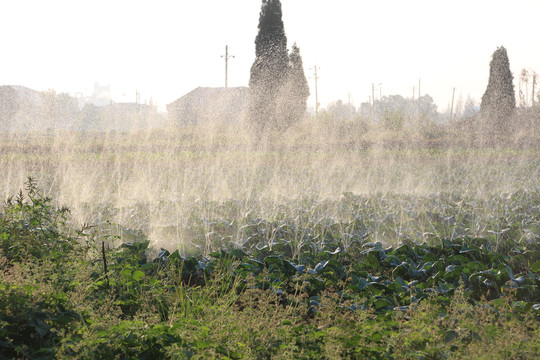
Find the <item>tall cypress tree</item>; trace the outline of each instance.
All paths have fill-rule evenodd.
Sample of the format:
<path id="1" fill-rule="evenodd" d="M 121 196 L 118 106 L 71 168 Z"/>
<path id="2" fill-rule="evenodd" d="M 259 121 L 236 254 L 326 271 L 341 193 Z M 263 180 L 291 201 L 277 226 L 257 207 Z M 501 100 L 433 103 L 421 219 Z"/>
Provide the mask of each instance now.
<path id="1" fill-rule="evenodd" d="M 277 111 L 278 98 L 283 84 L 288 74 L 289 60 L 287 49 L 287 40 L 282 19 L 281 4 L 279 0 L 263 0 L 259 20 L 258 33 L 255 40 L 256 48 L 256 58 L 251 69 L 249 85 L 250 89 L 250 99 L 249 118 L 250 124 L 257 136 L 261 136 L 265 133 L 277 128 L 279 121 Z"/>
<path id="2" fill-rule="evenodd" d="M 509 61 L 506 49 L 501 46 L 493 53 L 490 65 L 490 73 L 488 85 L 481 101 L 481 115 L 484 123 L 487 128 L 486 130 L 499 131 L 509 130 L 509 120 L 515 111 L 516 103 L 513 82 L 513 76 L 510 69 Z"/>
<path id="3" fill-rule="evenodd" d="M 304 71 L 302 58 L 299 49 L 295 43 L 292 47 L 289 57 L 289 66 L 286 78 L 282 88 L 278 104 L 278 112 L 279 118 L 278 129 L 283 130 L 293 125 L 302 119 L 305 114 L 307 106 L 307 100 L 310 94 L 309 88 Z"/>

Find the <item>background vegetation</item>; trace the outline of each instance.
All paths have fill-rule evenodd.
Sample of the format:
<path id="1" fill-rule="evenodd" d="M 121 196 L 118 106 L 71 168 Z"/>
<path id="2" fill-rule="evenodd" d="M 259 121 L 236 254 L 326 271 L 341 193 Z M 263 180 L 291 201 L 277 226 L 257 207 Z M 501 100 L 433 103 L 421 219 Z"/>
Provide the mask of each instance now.
<path id="1" fill-rule="evenodd" d="M 298 124 L 265 148 L 252 144 L 250 134 L 233 126 L 196 126 L 173 130 L 132 133 L 34 135 L 3 137 L 0 163 L 5 172 L 1 178 L 8 199 L 0 218 L 1 269 L 0 354 L 7 358 L 209 358 L 446 358 L 459 357 L 534 358 L 538 356 L 540 198 L 538 184 L 540 150 L 534 132 L 499 137 L 496 142 L 451 126 L 441 126 L 435 136 L 425 136 L 422 127 L 404 127 L 399 132 L 365 122 L 342 121 Z M 30 172 L 38 183 L 24 178 Z"/>

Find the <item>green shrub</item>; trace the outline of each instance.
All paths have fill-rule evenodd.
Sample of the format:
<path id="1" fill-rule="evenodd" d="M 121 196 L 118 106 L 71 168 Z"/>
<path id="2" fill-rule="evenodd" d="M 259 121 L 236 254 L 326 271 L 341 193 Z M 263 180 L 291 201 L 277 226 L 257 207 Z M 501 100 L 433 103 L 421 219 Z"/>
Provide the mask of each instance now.
<path id="1" fill-rule="evenodd" d="M 51 204 L 52 199 L 41 194 L 33 178 L 29 178 L 25 184 L 25 193 L 21 190 L 17 196 L 8 198 L 3 212 L 0 216 L 0 247 L 9 261 L 14 262 L 33 261 L 48 258 L 60 261 L 76 248 L 76 239 L 69 236 L 64 232 L 69 211 L 66 207 L 56 208 Z"/>

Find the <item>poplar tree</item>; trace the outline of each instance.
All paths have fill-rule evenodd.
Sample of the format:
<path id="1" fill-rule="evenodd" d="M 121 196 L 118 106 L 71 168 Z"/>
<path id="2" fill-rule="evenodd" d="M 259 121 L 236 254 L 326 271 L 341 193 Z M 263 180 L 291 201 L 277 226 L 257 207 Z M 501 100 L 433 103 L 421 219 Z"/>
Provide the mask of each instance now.
<path id="1" fill-rule="evenodd" d="M 278 105 L 279 122 L 278 127 L 283 130 L 293 125 L 301 120 L 305 114 L 307 106 L 307 100 L 310 94 L 308 83 L 304 71 L 302 58 L 300 54 L 300 50 L 295 43 L 292 47 L 289 57 L 289 66 L 286 80 L 282 89 Z"/>
<path id="2" fill-rule="evenodd" d="M 493 53 L 490 65 L 490 73 L 488 85 L 481 101 L 480 113 L 485 126 L 491 131 L 502 131 L 509 130 L 509 121 L 514 113 L 516 105 L 515 95 L 513 83 L 513 78 L 506 49 L 501 46 Z"/>
<path id="3" fill-rule="evenodd" d="M 250 105 L 248 119 L 254 133 L 259 138 L 274 132 L 283 131 L 301 119 L 305 114 L 309 88 L 304 73 L 302 60 L 299 49 L 294 43 L 290 56 L 287 49 L 287 40 L 282 19 L 282 12 L 280 0 L 263 0 L 259 20 L 258 33 L 255 40 L 256 48 L 256 58 L 251 69 L 249 85 L 250 89 Z"/>
<path id="4" fill-rule="evenodd" d="M 250 99 L 249 118 L 250 124 L 257 136 L 259 136 L 278 127 L 277 101 L 284 81 L 287 76 L 289 59 L 287 49 L 287 40 L 282 19 L 281 4 L 279 0 L 263 0 L 259 20 L 258 33 L 255 40 L 256 48 L 256 58 L 251 68 L 249 85 L 250 89 Z"/>

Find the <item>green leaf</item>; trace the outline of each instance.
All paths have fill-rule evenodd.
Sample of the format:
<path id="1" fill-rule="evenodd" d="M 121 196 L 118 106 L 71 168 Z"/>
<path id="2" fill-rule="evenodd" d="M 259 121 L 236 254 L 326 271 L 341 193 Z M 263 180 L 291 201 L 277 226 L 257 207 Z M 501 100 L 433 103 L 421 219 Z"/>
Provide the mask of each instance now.
<path id="1" fill-rule="evenodd" d="M 406 263 L 404 262 L 398 266 L 392 271 L 392 275 L 394 278 L 395 279 L 399 277 L 407 277 L 409 273 L 409 265 Z"/>
<path id="2" fill-rule="evenodd" d="M 314 273 L 319 273 L 321 271 L 325 268 L 329 261 L 328 260 L 324 260 L 316 265 L 314 271 L 316 272 Z"/>
<path id="3" fill-rule="evenodd" d="M 153 265 L 152 263 L 147 263 L 143 265 L 139 268 L 142 270 L 148 270 L 152 269 Z"/>
<path id="4" fill-rule="evenodd" d="M 144 241 L 134 243 L 135 247 L 139 250 L 146 250 L 148 247 L 150 243 L 150 241 L 148 240 Z"/>
<path id="5" fill-rule="evenodd" d="M 287 260 L 284 262 L 285 269 L 292 273 L 299 272 L 297 273 L 302 274 L 305 268 L 305 265 L 296 265 L 293 263 Z"/>
<path id="6" fill-rule="evenodd" d="M 327 251 L 325 251 L 327 254 L 334 255 L 341 253 L 341 251 L 342 251 L 340 247 L 337 247 L 333 252 Z"/>
<path id="7" fill-rule="evenodd" d="M 170 255 L 170 252 L 169 251 L 165 249 L 161 249 L 161 250 L 158 255 L 158 258 L 161 259 Z"/>
<path id="8" fill-rule="evenodd" d="M 197 268 L 199 264 L 198 260 L 194 257 L 192 255 L 192 257 L 185 259 L 183 263 L 183 272 L 185 272 L 185 274 L 190 274 L 194 272 Z"/>
<path id="9" fill-rule="evenodd" d="M 141 281 L 144 276 L 145 276 L 144 272 L 143 272 L 139 270 L 135 270 L 137 271 L 133 272 L 133 279 L 135 279 L 137 281 Z"/>
<path id="10" fill-rule="evenodd" d="M 277 264 L 281 265 L 283 264 L 283 260 L 280 257 L 272 255 L 273 256 L 267 256 L 264 260 L 268 267 L 269 266 L 273 264 Z"/>
<path id="11" fill-rule="evenodd" d="M 169 260 L 182 260 L 182 258 L 179 253 L 179 250 L 175 250 L 169 257 Z"/>
<path id="12" fill-rule="evenodd" d="M 195 342 L 195 346 L 199 349 L 206 349 L 211 347 L 210 343 L 206 342 L 207 341 L 196 340 Z"/>
<path id="13" fill-rule="evenodd" d="M 389 308 L 393 308 L 395 305 L 388 299 L 383 297 L 377 296 L 376 295 L 373 301 L 373 305 L 377 310 L 388 307 Z"/>
<path id="14" fill-rule="evenodd" d="M 530 310 L 533 306 L 533 304 L 532 303 L 528 303 L 524 301 L 513 301 L 512 304 L 512 308 L 516 311 L 523 313 L 525 313 Z"/>
<path id="15" fill-rule="evenodd" d="M 460 255 L 455 255 L 448 257 L 447 262 L 451 264 L 458 265 L 460 265 L 468 263 L 470 261 L 466 256 Z"/>
<path id="16" fill-rule="evenodd" d="M 444 337 L 444 342 L 447 343 L 453 342 L 453 341 L 459 337 L 458 333 L 456 331 L 452 330 L 449 330 L 445 332 Z"/>
<path id="17" fill-rule="evenodd" d="M 399 266 L 402 262 L 397 256 L 393 255 L 388 255 L 384 261 L 386 263 L 394 267 L 395 267 Z"/>
<path id="18" fill-rule="evenodd" d="M 506 306 L 507 304 L 507 300 L 503 298 L 499 298 L 489 301 L 489 304 L 496 307 L 500 307 L 501 308 Z"/>
<path id="19" fill-rule="evenodd" d="M 237 259 L 241 259 L 247 256 L 247 254 L 241 250 L 239 249 L 235 249 L 230 252 L 230 256 Z"/>
<path id="20" fill-rule="evenodd" d="M 535 262 L 530 268 L 531 271 L 534 272 L 540 272 L 540 260 L 539 260 Z"/>
<path id="21" fill-rule="evenodd" d="M 358 290 L 361 291 L 365 289 L 369 284 L 365 279 L 361 278 L 360 277 L 355 285 L 358 286 Z"/>

